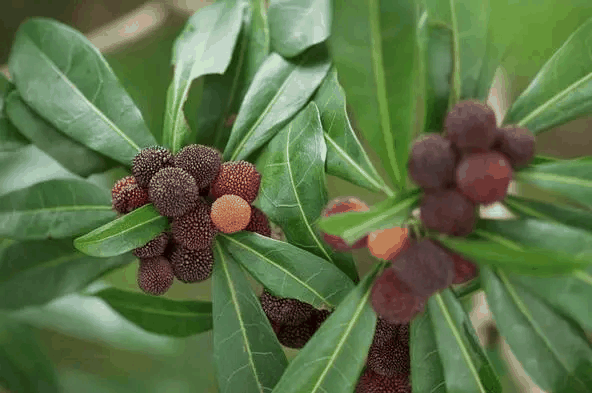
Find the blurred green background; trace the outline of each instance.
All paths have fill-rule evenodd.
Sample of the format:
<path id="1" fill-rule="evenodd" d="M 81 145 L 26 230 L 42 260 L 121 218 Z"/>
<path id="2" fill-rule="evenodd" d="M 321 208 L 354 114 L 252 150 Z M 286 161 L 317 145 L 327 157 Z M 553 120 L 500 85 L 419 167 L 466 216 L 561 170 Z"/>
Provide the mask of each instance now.
<path id="1" fill-rule="evenodd" d="M 121 318 L 102 302 L 80 295 L 73 295 L 58 300 L 44 307 L 31 308 L 18 313 L 18 317 L 40 328 L 39 336 L 45 351 L 57 366 L 64 392 L 205 392 L 216 392 L 212 361 L 212 334 L 203 334 L 186 339 L 174 339 L 144 332 Z M 52 17 L 72 26 L 86 34 L 103 50 L 110 64 L 142 111 L 151 130 L 160 140 L 166 91 L 171 78 L 170 53 L 173 41 L 191 12 L 206 4 L 203 0 L 166 0 L 147 3 L 142 0 L 108 0 L 73 2 L 67 1 L 11 0 L 0 12 L 0 64 L 6 63 L 15 31 L 25 18 L 33 16 Z M 491 0 L 494 42 L 504 54 L 507 96 L 511 101 L 526 87 L 539 68 L 578 26 L 592 15 L 592 2 L 588 0 Z M 591 155 L 592 133 L 587 131 L 592 119 L 584 118 L 542 134 L 537 140 L 537 148 L 540 154 L 565 157 Z M 328 180 L 329 196 L 356 195 L 373 205 L 383 198 L 330 176 Z M 210 281 L 196 285 L 186 285 L 176 282 L 166 296 L 175 299 L 209 299 Z M 136 262 L 105 277 L 104 282 L 125 289 L 136 290 Z M 491 340 L 489 353 L 502 374 L 508 375 L 508 366 L 502 361 L 499 342 Z M 357 251 L 356 255 L 362 275 L 373 261 L 365 251 Z M 514 378 L 504 378 L 505 392 L 520 392 Z M 188 115 L 194 112 L 187 106 Z M 114 173 L 116 179 L 122 173 Z"/>

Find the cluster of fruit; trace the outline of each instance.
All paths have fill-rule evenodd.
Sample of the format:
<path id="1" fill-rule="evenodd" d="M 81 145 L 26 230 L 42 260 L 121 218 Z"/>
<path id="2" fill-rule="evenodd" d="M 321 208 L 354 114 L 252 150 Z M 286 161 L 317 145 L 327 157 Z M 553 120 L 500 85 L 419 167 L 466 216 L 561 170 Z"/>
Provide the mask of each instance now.
<path id="1" fill-rule="evenodd" d="M 263 212 L 251 205 L 258 194 L 261 177 L 253 165 L 245 161 L 231 161 L 223 163 L 220 153 L 211 147 L 196 144 L 187 146 L 173 156 L 167 149 L 160 147 L 146 148 L 136 155 L 132 164 L 132 175 L 119 180 L 112 189 L 113 210 L 125 214 L 148 203 L 152 203 L 158 212 L 171 220 L 171 231 L 162 233 L 143 246 L 135 249 L 133 253 L 140 259 L 138 274 L 138 286 L 147 293 L 160 296 L 169 289 L 175 277 L 182 282 L 189 283 L 203 281 L 211 275 L 214 259 L 211 246 L 214 238 L 218 232 L 229 233 L 246 230 L 270 236 L 271 232 L 268 219 Z"/>

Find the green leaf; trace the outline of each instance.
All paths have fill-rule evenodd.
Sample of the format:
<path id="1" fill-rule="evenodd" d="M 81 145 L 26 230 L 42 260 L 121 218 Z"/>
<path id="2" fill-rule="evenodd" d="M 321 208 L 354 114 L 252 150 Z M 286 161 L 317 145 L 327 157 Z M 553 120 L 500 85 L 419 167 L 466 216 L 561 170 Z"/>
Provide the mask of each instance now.
<path id="1" fill-rule="evenodd" d="M 261 147 L 277 133 L 280 125 L 287 121 L 299 111 L 308 101 L 322 81 L 330 67 L 330 61 L 326 49 L 321 45 L 311 48 L 297 58 L 288 61 L 275 53 L 270 54 L 256 74 L 246 94 L 231 132 L 230 138 L 224 152 L 225 160 L 240 160 L 245 159 L 257 149 Z"/>
<path id="2" fill-rule="evenodd" d="M 421 197 L 421 190 L 417 189 L 416 189 L 397 195 L 377 204 L 365 212 L 351 212 L 336 214 L 326 218 L 322 218 L 319 222 L 319 226 L 321 230 L 327 233 L 338 236 L 351 244 L 363 237 L 372 231 L 400 226 L 407 217 L 409 212 L 419 201 Z"/>
<path id="3" fill-rule="evenodd" d="M 12 152 L 0 152 L 0 195 L 23 189 L 32 185 L 45 181 L 55 179 L 79 179 L 79 177 L 65 169 L 52 158 L 46 154 L 34 145 L 30 144 Z"/>
<path id="4" fill-rule="evenodd" d="M 561 194 L 588 207 L 592 207 L 592 161 L 588 160 L 571 160 L 528 167 L 515 173 L 515 180 L 520 183 L 532 184 L 539 188 Z"/>
<path id="5" fill-rule="evenodd" d="M 202 99 L 197 110 L 197 136 L 196 143 L 205 144 L 223 150 L 228 140 L 232 126 L 229 121 L 237 114 L 244 97 L 258 69 L 269 54 L 269 32 L 265 10 L 264 0 L 254 0 L 248 3 L 242 30 L 238 38 L 231 62 L 223 75 L 212 74 L 204 76 L 203 83 Z"/>
<path id="6" fill-rule="evenodd" d="M 115 218 L 116 214 L 111 208 L 111 198 L 109 190 L 97 186 L 85 180 L 69 179 L 57 179 L 38 183 L 27 188 L 19 190 L 0 196 L 0 235 L 15 239 L 28 240 L 52 238 L 56 239 L 76 236 L 88 231 Z"/>
<path id="7" fill-rule="evenodd" d="M 376 264 L 373 269 L 343 301 L 290 363 L 284 374 L 272 392 L 277 393 L 296 393 L 349 392 L 353 391 L 366 360 L 366 356 L 371 344 L 376 323 L 376 316 L 369 303 L 369 299 L 373 283 L 384 264 Z"/>
<path id="8" fill-rule="evenodd" d="M 447 393 L 446 388 L 443 365 L 439 354 L 435 335 L 430 317 L 428 312 L 424 312 L 413 319 L 411 324 L 410 341 L 410 345 L 411 365 L 412 369 L 411 376 L 411 383 L 414 393 Z"/>
<path id="9" fill-rule="evenodd" d="M 589 38 L 592 33 L 592 18 L 580 26 L 553 55 L 540 70 L 528 87 L 513 104 L 504 120 L 505 124 L 518 124 L 526 127 L 536 134 L 544 131 L 578 117 L 592 112 L 591 98 L 592 94 L 592 58 L 590 57 Z"/>
<path id="10" fill-rule="evenodd" d="M 566 320 L 534 296 L 511 283 L 505 273 L 484 268 L 481 273 L 489 306 L 495 318 L 497 327 L 510 346 L 513 353 L 536 384 L 546 391 L 559 392 L 588 392 L 592 382 L 592 348 L 584 335 Z"/>
<path id="11" fill-rule="evenodd" d="M 389 1 L 374 0 L 357 2 L 342 0 L 335 0 L 334 5 L 334 15 L 332 33 L 330 40 L 332 56 L 357 124 L 364 137 L 377 154 L 394 184 L 400 189 L 405 188 L 407 173 L 406 167 L 410 137 L 414 129 L 417 91 L 415 85 L 419 59 L 417 36 L 417 9 L 415 0 Z"/>
<path id="12" fill-rule="evenodd" d="M 140 149 L 155 144 L 155 140 L 148 130 L 138 109 L 117 80 L 108 64 L 96 48 L 80 33 L 67 26 L 52 20 L 41 18 L 35 18 L 22 23 L 17 32 L 9 60 L 9 68 L 15 84 L 24 101 L 36 112 L 51 123 L 60 131 L 92 149 L 128 166 Z"/>
<path id="13" fill-rule="evenodd" d="M 93 295 L 102 299 L 117 312 L 136 325 L 149 332 L 176 337 L 187 337 L 212 329 L 212 306 L 211 302 L 195 301 L 179 301 L 147 295 L 137 292 L 129 292 L 114 288 L 106 288 Z"/>
<path id="14" fill-rule="evenodd" d="M 87 256 L 74 249 L 71 239 L 63 240 L 14 242 L 0 252 L 0 309 L 17 309 L 28 306 L 44 304 L 56 298 L 82 289 L 102 275 L 131 261 L 130 255 L 126 255 L 114 258 L 102 259 Z"/>
<path id="15" fill-rule="evenodd" d="M 10 120 L 19 130 L 28 139 L 46 153 L 70 171 L 79 175 L 85 177 L 93 173 L 101 172 L 118 165 L 115 161 L 108 159 L 67 136 L 55 129 L 55 127 L 42 118 L 24 103 L 17 91 L 12 91 L 6 100 L 6 112 Z"/>
<path id="16" fill-rule="evenodd" d="M 56 372 L 48 356 L 42 349 L 35 330 L 27 325 L 19 323 L 4 316 L 0 316 L 0 370 L 0 385 L 13 392 L 24 393 L 57 393 L 61 392 Z"/>
<path id="17" fill-rule="evenodd" d="M 258 200 L 259 207 L 268 215 L 270 220 L 282 227 L 288 241 L 335 264 L 353 279 L 357 279 L 355 264 L 349 255 L 335 253 L 322 241 L 314 224 L 328 201 L 324 169 L 327 152 L 319 113 L 315 104 L 312 102 L 303 110 L 269 142 L 259 166 L 262 178 Z"/>
<path id="18" fill-rule="evenodd" d="M 489 265 L 520 274 L 543 276 L 566 273 L 579 269 L 584 268 L 592 263 L 589 259 L 584 257 L 578 258 L 564 252 L 554 251 L 542 248 L 523 246 L 497 235 L 491 235 L 492 240 L 488 241 L 478 240 L 443 238 L 438 239 L 441 243 L 481 265 Z M 489 235 L 484 231 L 479 231 L 479 235 Z"/>
<path id="19" fill-rule="evenodd" d="M 175 42 L 173 50 L 172 61 L 174 68 L 173 80 L 168 88 L 165 111 L 163 138 L 163 144 L 175 153 L 182 148 L 190 131 L 184 115 L 183 108 L 188 96 L 192 81 L 200 76 L 208 74 L 223 74 L 230 63 L 234 47 L 241 27 L 244 9 L 244 1 L 220 1 L 200 9 L 189 19 L 180 35 Z"/>
<path id="20" fill-rule="evenodd" d="M 223 247 L 256 279 L 266 288 L 278 296 L 298 299 L 319 308 L 326 306 L 333 308 L 341 302 L 354 286 L 350 278 L 344 273 L 332 264 L 319 257 L 290 244 L 248 232 L 239 232 L 231 236 L 219 235 L 218 240 Z"/>
<path id="21" fill-rule="evenodd" d="M 272 390 L 287 366 L 287 360 L 271 326 L 259 302 L 239 265 L 216 243 L 214 247 L 215 260 L 212 281 L 212 288 L 214 339 L 214 361 L 217 371 L 218 386 L 221 392 L 233 392 L 258 393 Z"/>
<path id="22" fill-rule="evenodd" d="M 433 295 L 428 302 L 428 309 L 434 331 L 439 354 L 442 362 L 447 390 L 451 392 L 458 392 L 501 393 L 501 386 L 493 368 L 479 342 L 470 319 L 459 301 L 450 290 L 446 288 L 443 292 Z"/>
<path id="23" fill-rule="evenodd" d="M 355 184 L 373 191 L 382 191 L 391 197 L 394 193 L 384 182 L 373 165 L 356 135 L 349 120 L 346 110 L 345 92 L 339 83 L 336 69 L 332 68 L 317 91 L 314 100 L 319 109 L 327 148 L 327 156 L 326 169 L 328 174 L 336 176 Z"/>
<path id="24" fill-rule="evenodd" d="M 0 73 L 0 152 L 13 151 L 23 146 L 27 145 L 29 141 L 19 133 L 15 126 L 10 122 L 5 112 L 5 97 L 9 91 L 13 88 L 12 84 L 6 79 L 2 73 Z"/>
<path id="25" fill-rule="evenodd" d="M 271 0 L 268 9 L 271 44 L 274 51 L 287 58 L 295 56 L 299 54 L 307 48 L 324 41 L 330 36 L 332 14 L 331 1 L 327 0 Z"/>
<path id="26" fill-rule="evenodd" d="M 154 205 L 150 204 L 139 208 L 74 240 L 74 245 L 77 249 L 90 256 L 105 257 L 113 256 L 122 254 L 144 245 L 149 241 L 168 228 L 168 221 L 166 217 L 160 215 L 153 206 Z"/>

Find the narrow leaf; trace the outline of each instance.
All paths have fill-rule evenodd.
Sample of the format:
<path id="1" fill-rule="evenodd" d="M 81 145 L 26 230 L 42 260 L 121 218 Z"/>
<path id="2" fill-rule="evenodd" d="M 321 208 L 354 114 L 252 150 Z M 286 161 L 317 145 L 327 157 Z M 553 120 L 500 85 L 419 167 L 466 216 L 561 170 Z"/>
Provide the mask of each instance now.
<path id="1" fill-rule="evenodd" d="M 373 269 L 343 301 L 290 363 L 284 374 L 272 392 L 277 393 L 292 393 L 353 392 L 359 376 L 365 363 L 367 354 L 371 343 L 376 323 L 376 316 L 369 303 L 370 292 L 374 281 L 383 265 L 378 263 Z"/>
<path id="2" fill-rule="evenodd" d="M 570 323 L 533 295 L 514 286 L 503 272 L 485 268 L 481 272 L 489 306 L 495 318 L 497 327 L 512 349 L 512 352 L 517 358 L 536 384 L 546 391 L 559 392 L 587 392 L 592 383 L 592 348 L 584 335 L 573 327 Z"/>
<path id="3" fill-rule="evenodd" d="M 189 19 L 180 35 L 175 42 L 173 50 L 172 62 L 174 66 L 174 76 L 167 92 L 163 137 L 163 144 L 169 148 L 175 153 L 181 149 L 189 132 L 189 128 L 184 115 L 183 108 L 188 96 L 192 81 L 200 76 L 208 74 L 223 74 L 230 63 L 233 51 L 241 26 L 245 2 L 237 1 L 220 1 L 200 9 Z"/>
<path id="4" fill-rule="evenodd" d="M 105 257 L 119 255 L 125 253 L 143 245 L 168 228 L 168 221 L 166 217 L 160 215 L 153 206 L 154 205 L 150 204 L 137 209 L 74 240 L 74 245 L 77 249 L 90 256 Z"/>
<path id="5" fill-rule="evenodd" d="M 448 288 L 441 293 L 433 295 L 428 302 L 428 309 L 434 330 L 439 354 L 443 365 L 446 387 L 449 392 L 458 392 L 501 393 L 502 388 L 493 368 L 480 344 L 470 320 L 459 301 Z"/>
<path id="6" fill-rule="evenodd" d="M 195 301 L 180 301 L 146 295 L 138 292 L 129 292 L 114 288 L 106 288 L 93 295 L 107 303 L 117 312 L 136 325 L 149 332 L 176 337 L 187 337 L 212 329 L 212 306 L 211 302 Z"/>
<path id="7" fill-rule="evenodd" d="M 213 319 L 214 333 L 214 360 L 217 370 L 218 385 L 221 392 L 239 392 L 252 393 L 270 392 L 276 384 L 287 365 L 287 360 L 271 326 L 259 302 L 239 265 L 216 243 L 214 247 L 215 261 L 212 282 Z"/>
<path id="8" fill-rule="evenodd" d="M 155 144 L 155 140 L 148 130 L 138 109 L 118 81 L 106 61 L 95 47 L 80 33 L 67 26 L 52 20 L 41 18 L 35 18 L 22 23 L 17 32 L 9 60 L 9 68 L 15 84 L 24 101 L 59 130 L 79 142 L 125 165 L 130 165 L 131 161 L 140 149 Z"/>
<path id="9" fill-rule="evenodd" d="M 252 233 L 240 232 L 231 236 L 219 235 L 219 242 L 251 275 L 277 296 L 295 298 L 312 305 L 317 308 L 326 307 L 333 308 L 340 303 L 354 286 L 350 278 L 344 273 L 332 264 L 317 256 L 288 243 L 278 241 Z"/>
<path id="10" fill-rule="evenodd" d="M 272 47 L 274 51 L 287 58 L 295 56 L 299 54 L 307 48 L 323 41 L 327 39 L 330 35 L 332 14 L 331 1 L 327 0 L 271 0 L 268 10 L 271 42 Z"/>
<path id="11" fill-rule="evenodd" d="M 592 19 L 590 19 L 579 27 L 553 55 L 541 69 L 528 87 L 513 104 L 504 120 L 505 124 L 518 124 L 526 127 L 536 134 L 544 131 L 578 117 L 592 112 L 592 63 L 589 46 L 589 37 L 592 32 Z"/>
<path id="12" fill-rule="evenodd" d="M 224 152 L 224 159 L 229 160 L 239 160 L 244 159 L 272 138 L 278 130 L 279 126 L 296 114 L 308 101 L 322 81 L 330 67 L 329 57 L 324 46 L 320 45 L 309 49 L 299 57 L 292 60 L 286 60 L 276 53 L 272 53 L 260 67 L 251 84 L 242 104 L 231 132 L 230 138 Z"/>
<path id="13" fill-rule="evenodd" d="M 579 228 L 592 232 L 592 212 L 563 205 L 554 204 L 541 202 L 515 196 L 509 195 L 504 201 L 505 206 L 509 208 L 514 213 L 526 217 L 531 217 L 556 223 L 564 224 L 572 227 Z"/>
<path id="14" fill-rule="evenodd" d="M 411 376 L 411 383 L 414 393 L 447 393 L 443 366 L 438 349 L 435 334 L 432 327 L 433 326 L 428 312 L 424 312 L 416 317 L 411 323 L 410 344 L 411 365 L 412 369 Z"/>

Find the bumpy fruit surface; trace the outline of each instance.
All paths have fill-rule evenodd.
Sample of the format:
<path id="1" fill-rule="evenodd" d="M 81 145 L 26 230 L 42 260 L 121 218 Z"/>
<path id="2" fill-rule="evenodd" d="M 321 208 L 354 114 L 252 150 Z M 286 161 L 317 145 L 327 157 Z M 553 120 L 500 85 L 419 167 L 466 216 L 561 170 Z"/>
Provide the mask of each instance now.
<path id="1" fill-rule="evenodd" d="M 270 320 L 278 324 L 283 325 L 297 326 L 304 323 L 312 317 L 316 309 L 311 305 L 292 298 L 282 298 L 273 295 L 266 290 L 264 290 L 260 297 L 260 300 L 262 308 Z"/>
<path id="2" fill-rule="evenodd" d="M 454 181 L 454 171 L 456 160 L 456 155 L 452 147 L 451 142 L 439 135 L 429 134 L 421 137 L 413 144 L 408 163 L 408 167 L 409 175 L 417 185 L 426 189 L 435 189 L 446 188 L 452 186 Z"/>
<path id="3" fill-rule="evenodd" d="M 211 193 L 215 198 L 219 198 L 224 195 L 235 195 L 239 196 L 250 204 L 255 200 L 258 194 L 261 180 L 261 176 L 254 165 L 245 161 L 230 161 L 222 164 L 216 178 L 212 184 Z"/>
<path id="4" fill-rule="evenodd" d="M 390 323 L 384 319 L 378 316 L 372 343 L 372 346 L 380 346 L 386 343 L 395 338 L 398 330 L 398 325 Z"/>
<path id="5" fill-rule="evenodd" d="M 167 149 L 160 147 L 151 147 L 142 150 L 135 156 L 132 162 L 132 172 L 139 186 L 143 188 L 148 188 L 150 182 L 153 176 L 161 170 L 161 169 L 172 166 L 173 162 L 173 158 L 171 154 Z"/>
<path id="6" fill-rule="evenodd" d="M 203 281 L 209 278 L 212 274 L 214 259 L 213 253 L 211 248 L 207 248 L 200 250 L 190 250 L 182 246 L 176 246 L 170 257 L 170 262 L 174 272 L 175 277 L 181 281 L 187 283 L 191 283 Z"/>
<path id="7" fill-rule="evenodd" d="M 355 212 L 368 211 L 369 207 L 362 201 L 354 197 L 339 197 L 341 198 L 336 198 L 330 201 L 322 213 L 322 217 L 328 217 L 335 214 L 350 212 Z M 343 239 L 341 237 L 324 233 L 321 233 L 324 241 L 335 250 L 341 252 L 351 251 L 353 249 L 362 248 L 367 245 L 367 236 L 357 240 L 351 246 Z"/>
<path id="8" fill-rule="evenodd" d="M 295 326 L 291 325 L 281 325 L 281 326 L 277 335 L 278 341 L 283 345 L 289 348 L 300 349 L 307 343 L 317 330 L 317 321 L 313 318 L 310 319 L 301 324 Z"/>
<path id="9" fill-rule="evenodd" d="M 163 232 L 143 246 L 138 248 L 134 249 L 133 253 L 136 257 L 143 258 L 151 258 L 163 255 L 168 244 L 169 240 L 168 233 Z"/>
<path id="10" fill-rule="evenodd" d="M 478 217 L 476 211 L 474 203 L 465 196 L 456 190 L 441 190 L 436 192 L 426 193 L 423 197 L 420 208 L 420 217 L 425 227 L 431 229 L 453 236 L 465 236 L 473 232 Z"/>
<path id="11" fill-rule="evenodd" d="M 200 250 L 211 247 L 212 241 L 217 232 L 210 217 L 210 206 L 202 200 L 198 200 L 196 206 L 193 210 L 186 214 L 173 220 L 171 230 L 174 240 L 179 244 L 191 250 Z"/>
<path id="12" fill-rule="evenodd" d="M 224 195 L 215 200 L 211 207 L 211 218 L 213 223 L 221 232 L 229 234 L 240 231 L 246 228 L 249 223 L 251 216 L 251 207 L 246 201 L 239 196 L 235 195 Z"/>
<path id="13" fill-rule="evenodd" d="M 405 374 L 396 374 L 392 376 L 387 376 L 381 375 L 367 368 L 359 379 L 355 393 L 411 393 L 411 386 L 409 382 L 409 376 Z"/>
<path id="14" fill-rule="evenodd" d="M 194 208 L 199 197 L 199 190 L 192 176 L 180 168 L 169 167 L 163 169 L 153 176 L 148 188 L 150 199 L 161 215 L 171 217 L 179 217 L 185 214 Z"/>
<path id="15" fill-rule="evenodd" d="M 174 275 L 172 267 L 167 259 L 161 256 L 153 258 L 141 259 L 140 260 L 137 278 L 138 286 L 146 293 L 154 295 L 163 295 L 171 286 L 174 279 Z"/>
<path id="16" fill-rule="evenodd" d="M 495 113 L 490 107 L 480 102 L 472 100 L 458 102 L 447 115 L 444 124 L 447 138 L 460 150 L 471 148 L 489 149 L 494 143 L 497 132 Z"/>
<path id="17" fill-rule="evenodd" d="M 411 246 L 411 242 L 408 235 L 408 228 L 395 227 L 386 229 L 374 231 L 369 234 L 367 243 L 369 251 L 374 256 L 386 260 L 391 260 Z"/>
<path id="18" fill-rule="evenodd" d="M 502 153 L 509 158 L 512 166 L 515 167 L 522 167 L 528 165 L 534 156 L 535 148 L 535 136 L 527 128 L 515 126 L 510 126 L 498 129 L 498 133 L 496 142 L 494 145 L 494 149 Z"/>
<path id="19" fill-rule="evenodd" d="M 251 206 L 251 215 L 249 223 L 245 229 L 247 231 L 254 232 L 267 237 L 271 237 L 271 228 L 267 216 L 259 209 L 257 207 Z"/>
<path id="20" fill-rule="evenodd" d="M 458 254 L 453 252 L 449 252 L 454 263 L 454 277 L 453 284 L 461 284 L 466 282 L 476 277 L 478 274 L 477 266 L 473 262 L 469 261 Z"/>
<path id="21" fill-rule="evenodd" d="M 195 178 L 198 188 L 202 189 L 210 185 L 216 177 L 220 169 L 222 160 L 221 154 L 215 149 L 207 146 L 197 144 L 193 144 L 185 147 L 174 156 L 174 162 L 175 166 L 184 170 Z"/>
<path id="22" fill-rule="evenodd" d="M 426 298 L 412 292 L 411 288 L 397 277 L 396 272 L 391 268 L 387 268 L 375 282 L 371 291 L 371 304 L 378 315 L 393 324 L 401 324 L 410 322 L 414 317 L 424 309 Z"/>
<path id="23" fill-rule="evenodd" d="M 381 375 L 390 376 L 397 374 L 407 374 L 410 370 L 410 360 L 409 347 L 408 343 L 398 341 L 394 337 L 381 345 L 372 345 L 370 348 L 367 359 L 367 366 L 373 371 Z"/>
<path id="24" fill-rule="evenodd" d="M 501 153 L 493 152 L 472 154 L 463 158 L 458 165 L 456 171 L 456 180 L 458 189 L 473 202 L 483 204 L 489 204 L 494 202 L 503 200 L 506 195 L 508 186 L 513 176 L 513 172 L 510 161 Z"/>
<path id="25" fill-rule="evenodd" d="M 126 214 L 150 202 L 148 193 L 133 182 L 128 181 L 130 180 L 124 180 L 130 184 L 122 186 L 117 183 L 112 190 L 112 209 L 121 214 Z M 128 178 L 124 178 L 123 180 Z"/>

